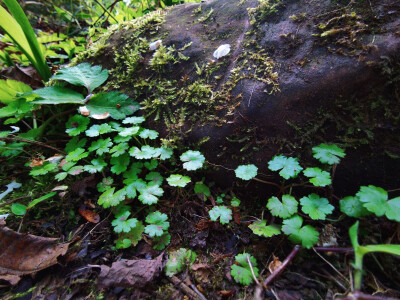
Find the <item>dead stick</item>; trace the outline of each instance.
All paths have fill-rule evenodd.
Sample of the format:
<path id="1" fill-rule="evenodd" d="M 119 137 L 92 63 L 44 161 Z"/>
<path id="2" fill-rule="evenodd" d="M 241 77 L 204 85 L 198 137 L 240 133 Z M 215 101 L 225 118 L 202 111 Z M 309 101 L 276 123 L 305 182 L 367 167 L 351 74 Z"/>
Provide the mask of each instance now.
<path id="1" fill-rule="evenodd" d="M 174 285 L 179 287 L 189 298 L 197 300 L 203 300 L 197 294 L 178 278 L 175 276 L 171 276 L 173 277 L 169 277 L 169 279 Z"/>
<path id="2" fill-rule="evenodd" d="M 299 245 L 296 245 L 291 252 L 282 263 L 281 266 L 280 266 L 273 271 L 266 279 L 264 282 L 264 287 L 266 287 L 277 277 L 282 273 L 287 266 L 293 259 L 297 254 L 301 248 Z"/>
<path id="3" fill-rule="evenodd" d="M 246 256 L 246 257 L 248 264 L 249 264 L 252 275 L 255 281 L 258 286 L 261 286 L 260 282 L 257 279 L 254 272 L 252 264 L 249 258 L 249 255 Z"/>

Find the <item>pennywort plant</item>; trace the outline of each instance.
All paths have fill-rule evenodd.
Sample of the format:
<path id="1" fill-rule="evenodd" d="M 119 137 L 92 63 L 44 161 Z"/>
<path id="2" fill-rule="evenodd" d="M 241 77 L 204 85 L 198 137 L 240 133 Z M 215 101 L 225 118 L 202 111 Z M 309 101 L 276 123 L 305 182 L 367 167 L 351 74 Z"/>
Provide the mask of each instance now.
<path id="1" fill-rule="evenodd" d="M 152 241 L 155 249 L 163 250 L 170 241 L 168 216 L 157 209 L 157 204 L 165 192 L 164 184 L 178 188 L 184 188 L 192 179 L 181 171 L 193 171 L 202 168 L 206 158 L 199 152 L 190 150 L 180 155 L 182 170 L 166 175 L 160 170 L 159 165 L 175 159 L 171 148 L 163 146 L 157 140 L 160 133 L 142 126 L 146 119 L 142 116 L 133 116 L 140 108 L 139 104 L 126 95 L 114 91 L 110 92 L 94 93 L 108 78 L 108 71 L 99 67 L 84 63 L 73 67 L 62 69 L 52 77 L 53 82 L 63 81 L 78 87 L 83 87 L 86 93 L 82 94 L 68 88 L 57 85 L 43 88 L 32 92 L 35 98 L 30 105 L 41 105 L 68 104 L 77 106 L 77 114 L 70 116 L 66 124 L 66 132 L 71 138 L 64 149 L 65 155 L 53 160 L 43 160 L 40 164 L 32 166 L 31 176 L 54 174 L 55 179 L 60 182 L 81 174 L 96 174 L 102 178 L 97 186 L 100 193 L 97 204 L 113 212 L 114 218 L 111 223 L 118 237 L 115 248 L 125 248 L 136 245 L 145 233 Z M 140 220 L 138 213 L 144 208 L 148 212 L 144 219 Z"/>

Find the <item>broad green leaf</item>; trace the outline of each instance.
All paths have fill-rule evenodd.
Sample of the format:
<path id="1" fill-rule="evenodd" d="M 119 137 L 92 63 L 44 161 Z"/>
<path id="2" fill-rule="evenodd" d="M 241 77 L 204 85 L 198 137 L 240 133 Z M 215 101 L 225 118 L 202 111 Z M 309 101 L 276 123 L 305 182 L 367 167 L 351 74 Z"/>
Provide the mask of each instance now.
<path id="1" fill-rule="evenodd" d="M 100 135 L 109 133 L 113 131 L 113 129 L 109 124 L 105 123 L 98 125 L 92 125 L 89 129 L 85 131 L 85 134 L 89 137 L 95 137 Z"/>
<path id="2" fill-rule="evenodd" d="M 112 157 L 110 161 L 111 165 L 112 165 L 111 170 L 111 172 L 118 175 L 126 171 L 130 162 L 130 157 L 128 153 L 126 153 L 122 155 L 117 157 Z"/>
<path id="3" fill-rule="evenodd" d="M 133 199 L 136 197 L 137 193 L 138 192 L 139 192 L 146 188 L 147 186 L 146 182 L 141 179 L 137 179 L 136 177 L 136 179 L 129 183 L 126 187 L 127 196 L 131 199 Z"/>
<path id="4" fill-rule="evenodd" d="M 395 197 L 397 198 L 392 199 L 387 202 L 387 207 L 385 215 L 389 220 L 393 220 L 397 222 L 400 222 L 400 197 Z"/>
<path id="5" fill-rule="evenodd" d="M 81 63 L 81 64 L 71 67 L 60 69 L 57 74 L 52 77 L 52 79 L 63 80 L 75 85 L 87 87 L 88 93 L 92 93 L 94 89 L 95 89 L 101 85 L 107 80 L 108 76 L 108 71 L 105 69 L 102 70 L 101 66 L 92 66 L 87 63 Z"/>
<path id="6" fill-rule="evenodd" d="M 236 256 L 235 257 L 235 262 L 238 264 L 233 264 L 231 267 L 231 271 L 230 273 L 237 283 L 239 283 L 243 285 L 249 285 L 254 282 L 253 281 L 253 277 L 251 269 L 252 268 L 255 276 L 257 277 L 259 274 L 258 268 L 257 267 L 257 263 L 256 259 L 249 254 L 248 253 L 244 253 Z M 248 260 L 251 264 L 251 268 L 250 266 Z"/>
<path id="7" fill-rule="evenodd" d="M 136 224 L 136 226 L 126 233 L 124 232 L 119 234 L 118 239 L 116 242 L 116 248 L 119 249 L 123 248 L 127 248 L 131 246 L 136 246 L 138 243 L 142 238 L 142 233 L 144 232 L 144 228 L 145 228 L 142 222 L 138 221 Z"/>
<path id="8" fill-rule="evenodd" d="M 354 196 L 348 196 L 344 198 L 339 201 L 341 213 L 342 212 L 348 216 L 357 218 L 365 216 L 370 214 L 370 212 L 365 208 L 360 200 L 357 196 L 353 197 Z"/>
<path id="9" fill-rule="evenodd" d="M 197 256 L 195 252 L 188 250 L 184 248 L 180 248 L 180 249 L 169 254 L 169 258 L 165 266 L 165 272 L 167 276 L 171 277 L 176 274 L 182 271 L 185 266 L 189 266 L 195 262 Z"/>
<path id="10" fill-rule="evenodd" d="M 68 154 L 66 157 L 66 161 L 73 161 L 75 162 L 80 160 L 88 156 L 89 154 L 89 153 L 84 151 L 86 150 L 82 148 L 78 148 L 73 151 L 69 153 Z"/>
<path id="11" fill-rule="evenodd" d="M 157 155 L 156 149 L 150 146 L 146 145 L 147 146 L 142 146 L 140 150 L 138 147 L 133 147 L 129 150 L 129 154 L 137 159 L 150 159 L 156 157 Z"/>
<path id="12" fill-rule="evenodd" d="M 195 186 L 194 187 L 194 192 L 197 194 L 202 194 L 203 196 L 203 200 L 205 201 L 211 194 L 209 187 L 202 182 L 196 182 Z"/>
<path id="13" fill-rule="evenodd" d="M 108 112 L 112 118 L 117 120 L 124 119 L 128 115 L 130 115 L 139 110 L 140 106 L 137 102 L 134 101 L 126 95 L 115 91 L 111 92 L 95 94 L 89 101 L 86 105 L 86 108 L 90 111 L 90 116 L 97 115 L 101 115 Z"/>
<path id="14" fill-rule="evenodd" d="M 124 124 L 132 124 L 134 125 L 143 123 L 146 120 L 144 119 L 146 118 L 142 117 L 132 116 L 134 117 L 129 117 L 124 119 L 122 122 Z"/>
<path id="15" fill-rule="evenodd" d="M 283 220 L 283 225 L 281 229 L 285 234 L 289 236 L 289 240 L 296 244 L 300 244 L 301 243 L 303 247 L 309 249 L 317 243 L 319 238 L 319 234 L 317 230 L 313 227 L 309 225 L 302 227 L 303 221 L 302 217 L 297 215 L 291 218 Z"/>
<path id="16" fill-rule="evenodd" d="M 157 131 L 148 129 L 142 129 L 139 134 L 140 137 L 144 139 L 148 139 L 153 140 L 157 138 L 159 134 Z"/>
<path id="17" fill-rule="evenodd" d="M 385 214 L 387 208 L 388 192 L 381 188 L 371 185 L 367 186 L 361 186 L 359 192 L 356 194 L 359 198 L 365 208 L 369 211 L 375 213 L 379 217 Z"/>
<path id="18" fill-rule="evenodd" d="M 159 237 L 155 237 L 153 240 L 153 249 L 157 250 L 161 250 L 165 249 L 166 246 L 170 243 L 171 239 L 171 235 L 168 233 L 164 233 L 163 235 Z"/>
<path id="19" fill-rule="evenodd" d="M 239 178 L 243 180 L 250 180 L 256 176 L 257 174 L 258 169 L 255 165 L 251 164 L 249 165 L 241 165 L 235 170 L 235 174 L 237 178 Z"/>
<path id="20" fill-rule="evenodd" d="M 148 185 L 144 188 L 140 190 L 140 194 L 138 198 L 143 204 L 151 205 L 157 203 L 158 201 L 158 197 L 162 196 L 164 192 L 162 188 L 159 186 L 155 184 L 152 184 Z"/>
<path id="21" fill-rule="evenodd" d="M 15 100 L 18 93 L 22 93 L 21 94 L 32 91 L 32 89 L 27 85 L 22 82 L 14 80 L 8 79 L 6 80 L 0 80 L 0 103 L 7 104 Z"/>
<path id="22" fill-rule="evenodd" d="M 114 193 L 115 189 L 114 187 L 107 190 L 101 195 L 100 196 L 98 200 L 98 204 L 103 206 L 104 208 L 108 208 L 112 206 L 116 206 L 125 200 L 126 193 L 125 189 L 122 189 Z"/>
<path id="23" fill-rule="evenodd" d="M 75 115 L 71 117 L 70 117 L 67 123 L 66 124 L 66 133 L 71 136 L 76 136 L 86 130 L 90 120 L 89 118 L 81 116 L 82 115 Z"/>
<path id="24" fill-rule="evenodd" d="M 106 138 L 108 139 L 100 139 L 96 141 L 92 142 L 92 143 L 88 150 L 91 151 L 96 151 L 97 155 L 101 155 L 109 152 L 110 148 L 113 144 L 111 141 L 111 138 Z"/>
<path id="25" fill-rule="evenodd" d="M 31 102 L 28 102 L 24 99 L 16 99 L 10 103 L 6 106 L 0 109 L 0 118 L 13 117 L 15 117 L 16 122 L 27 113 L 31 112 L 32 106 Z"/>
<path id="26" fill-rule="evenodd" d="M 32 168 L 32 169 L 29 174 L 33 176 L 44 175 L 50 172 L 57 170 L 57 164 L 45 162 L 42 166 L 40 166 Z"/>
<path id="27" fill-rule="evenodd" d="M 161 183 L 162 185 L 164 179 L 162 175 L 158 172 L 151 172 L 146 175 L 145 179 L 157 185 L 161 186 Z"/>
<path id="28" fill-rule="evenodd" d="M 38 104 L 65 104 L 69 103 L 76 104 L 82 104 L 84 99 L 81 94 L 67 88 L 51 86 L 52 87 L 47 87 L 33 91 L 34 94 L 40 96 L 40 99 L 31 101 L 31 103 Z"/>
<path id="29" fill-rule="evenodd" d="M 146 221 L 149 225 L 148 224 L 145 228 L 145 233 L 149 234 L 150 237 L 161 236 L 164 234 L 164 231 L 168 230 L 168 229 L 170 225 L 168 221 L 166 220 L 168 219 L 167 215 L 158 211 L 151 213 L 146 217 Z"/>
<path id="30" fill-rule="evenodd" d="M 273 159 L 268 162 L 268 168 L 272 171 L 276 171 L 280 170 L 279 175 L 285 179 L 293 178 L 297 177 L 297 176 L 303 169 L 299 164 L 297 158 L 289 157 L 285 157 L 284 155 L 281 155 L 273 157 Z"/>
<path id="31" fill-rule="evenodd" d="M 138 221 L 136 218 L 132 218 L 128 219 L 130 213 L 129 211 L 125 211 L 115 216 L 117 217 L 112 222 L 112 226 L 114 226 L 114 231 L 117 233 L 123 232 L 127 233 L 131 231 L 131 229 L 136 227 L 135 226 L 137 225 Z"/>
<path id="32" fill-rule="evenodd" d="M 123 177 L 129 180 L 132 178 L 135 180 L 136 180 L 138 173 L 139 175 L 142 171 L 143 164 L 140 162 L 136 162 L 132 164 L 130 169 L 128 171 L 124 172 Z"/>
<path id="33" fill-rule="evenodd" d="M 13 203 L 11 207 L 11 212 L 16 215 L 22 216 L 26 214 L 27 208 L 25 205 L 17 203 Z"/>
<path id="34" fill-rule="evenodd" d="M 87 140 L 86 138 L 80 139 L 78 137 L 74 137 L 68 142 L 64 150 L 68 153 L 71 152 L 77 148 L 83 148 L 86 144 Z"/>
<path id="35" fill-rule="evenodd" d="M 276 216 L 284 219 L 288 218 L 294 214 L 297 213 L 298 207 L 298 203 L 297 201 L 293 196 L 289 195 L 283 195 L 282 198 L 282 203 L 276 196 L 272 197 L 268 200 L 267 207 L 270 211 L 273 216 Z"/>
<path id="36" fill-rule="evenodd" d="M 329 202 L 327 198 L 320 198 L 320 196 L 314 193 L 312 193 L 306 197 L 302 197 L 300 200 L 300 204 L 302 205 L 302 211 L 310 216 L 311 219 L 316 220 L 324 220 L 326 219 L 326 215 L 331 214 L 334 209 L 334 208 Z"/>
<path id="37" fill-rule="evenodd" d="M 204 163 L 205 159 L 204 155 L 202 155 L 199 151 L 195 151 L 189 150 L 181 155 L 180 158 L 181 161 L 184 162 L 183 167 L 184 169 L 189 170 L 196 170 L 202 167 Z"/>
<path id="38" fill-rule="evenodd" d="M 118 144 L 117 144 L 113 147 L 110 149 L 110 153 L 112 153 L 112 157 L 117 157 L 125 153 L 128 148 L 129 150 L 129 146 L 128 143 L 120 143 Z"/>
<path id="39" fill-rule="evenodd" d="M 120 136 L 124 137 L 136 135 L 139 132 L 140 128 L 139 126 L 133 126 L 135 127 L 126 128 L 122 128 L 122 129 L 119 133 Z"/>
<path id="40" fill-rule="evenodd" d="M 314 153 L 313 157 L 317 159 L 322 163 L 326 163 L 330 165 L 336 164 L 340 162 L 340 158 L 346 157 L 345 156 L 344 150 L 338 147 L 337 145 L 333 144 L 325 144 L 323 143 L 318 146 L 312 148 L 312 152 Z"/>
<path id="41" fill-rule="evenodd" d="M 319 186 L 323 187 L 331 184 L 332 183 L 330 174 L 328 172 L 324 171 L 319 168 L 315 167 L 317 168 L 308 168 L 303 171 L 303 174 L 307 177 L 312 177 L 308 180 L 315 186 Z"/>
<path id="42" fill-rule="evenodd" d="M 159 148 L 155 148 L 156 153 L 155 153 L 154 157 L 159 157 L 161 161 L 162 160 L 165 160 L 171 158 L 172 154 L 173 154 L 173 150 L 169 148 L 165 147 L 161 147 Z"/>
<path id="43" fill-rule="evenodd" d="M 218 217 L 219 219 L 221 224 L 228 224 L 232 218 L 232 210 L 228 208 L 225 206 L 214 206 L 209 212 L 210 219 L 213 221 L 217 221 Z"/>
<path id="44" fill-rule="evenodd" d="M 99 172 L 101 172 L 107 165 L 107 163 L 102 159 L 93 159 L 91 162 L 92 165 L 86 165 L 84 166 L 84 170 L 92 174 Z"/>
<path id="45" fill-rule="evenodd" d="M 262 220 L 254 222 L 249 226 L 249 227 L 255 235 L 266 237 L 271 237 L 275 235 L 279 235 L 281 232 L 279 226 L 275 225 L 266 225 L 266 220 Z"/>
<path id="46" fill-rule="evenodd" d="M 191 181 L 190 177 L 181 175 L 179 174 L 172 174 L 166 179 L 169 185 L 171 186 L 184 187 Z"/>
<path id="47" fill-rule="evenodd" d="M 151 170 L 155 169 L 158 165 L 158 161 L 155 159 L 153 159 L 149 162 L 145 162 L 144 165 L 147 169 L 151 171 Z"/>

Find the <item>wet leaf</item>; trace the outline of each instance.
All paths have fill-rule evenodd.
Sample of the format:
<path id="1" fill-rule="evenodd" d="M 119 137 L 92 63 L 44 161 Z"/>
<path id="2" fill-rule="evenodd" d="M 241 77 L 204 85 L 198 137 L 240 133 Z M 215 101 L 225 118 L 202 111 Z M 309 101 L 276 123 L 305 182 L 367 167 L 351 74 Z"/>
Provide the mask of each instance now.
<path id="1" fill-rule="evenodd" d="M 100 220 L 100 216 L 95 212 L 90 210 L 86 210 L 80 209 L 78 211 L 80 215 L 84 217 L 88 222 L 94 223 L 98 223 Z"/>
<path id="2" fill-rule="evenodd" d="M 162 254 L 153 260 L 142 259 L 136 260 L 129 260 L 114 262 L 111 267 L 104 265 L 101 266 L 101 270 L 98 281 L 98 285 L 102 288 L 119 286 L 120 287 L 134 287 L 136 288 L 145 286 L 148 283 L 154 280 L 160 273 L 163 267 Z"/>

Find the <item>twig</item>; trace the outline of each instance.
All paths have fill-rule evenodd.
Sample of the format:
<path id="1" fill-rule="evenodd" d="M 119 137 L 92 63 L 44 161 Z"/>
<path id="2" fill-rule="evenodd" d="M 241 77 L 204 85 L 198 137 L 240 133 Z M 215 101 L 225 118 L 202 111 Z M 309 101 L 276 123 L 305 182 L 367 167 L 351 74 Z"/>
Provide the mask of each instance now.
<path id="1" fill-rule="evenodd" d="M 8 205 L 14 203 L 14 202 L 19 200 L 22 199 L 26 198 L 30 198 L 33 196 L 29 195 L 25 195 L 27 196 L 23 196 L 15 198 L 0 204 L 0 208 Z"/>
<path id="2" fill-rule="evenodd" d="M 253 277 L 255 281 L 258 286 L 261 286 L 260 282 L 258 280 L 255 275 L 253 268 L 253 267 L 249 258 L 249 254 L 248 256 L 247 254 L 246 259 L 250 267 L 251 272 Z"/>
<path id="3" fill-rule="evenodd" d="M 116 19 L 108 10 L 100 1 L 97 0 L 93 0 L 103 9 L 103 11 L 107 12 L 108 15 L 113 19 L 114 19 L 114 21 L 118 23 L 118 19 L 117 21 Z"/>
<path id="4" fill-rule="evenodd" d="M 363 293 L 359 291 L 355 291 L 355 292 L 348 295 L 344 298 L 341 299 L 344 300 L 396 300 L 397 298 L 388 297 L 380 296 L 376 296 Z"/>
<path id="5" fill-rule="evenodd" d="M 265 288 L 277 277 L 282 273 L 287 266 L 294 258 L 297 254 L 301 248 L 299 245 L 296 245 L 291 252 L 282 263 L 279 267 L 274 270 L 266 279 L 263 284 Z"/>
<path id="6" fill-rule="evenodd" d="M 265 184 L 267 184 L 272 185 L 277 187 L 277 189 L 278 187 L 280 191 L 282 191 L 282 187 L 279 185 L 273 182 L 262 180 L 255 177 L 251 179 Z"/>
<path id="7" fill-rule="evenodd" d="M 65 152 L 41 142 L 18 137 L 0 137 L 0 140 L 5 140 L 18 141 L 32 144 L 36 145 L 53 150 L 62 154 L 66 155 L 66 153 Z"/>
<path id="8" fill-rule="evenodd" d="M 314 247 L 312 248 L 316 251 L 325 252 L 329 252 L 346 253 L 350 253 L 354 252 L 354 249 L 352 248 L 346 248 L 328 247 Z"/>
<path id="9" fill-rule="evenodd" d="M 197 300 L 203 300 L 198 294 L 191 289 L 184 283 L 178 278 L 175 276 L 173 276 L 168 278 L 174 285 L 179 287 L 189 298 Z"/>
<path id="10" fill-rule="evenodd" d="M 328 261 L 320 254 L 313 248 L 314 252 L 326 263 L 343 279 L 349 286 L 350 284 L 347 278 L 342 274 Z"/>

